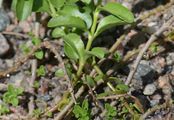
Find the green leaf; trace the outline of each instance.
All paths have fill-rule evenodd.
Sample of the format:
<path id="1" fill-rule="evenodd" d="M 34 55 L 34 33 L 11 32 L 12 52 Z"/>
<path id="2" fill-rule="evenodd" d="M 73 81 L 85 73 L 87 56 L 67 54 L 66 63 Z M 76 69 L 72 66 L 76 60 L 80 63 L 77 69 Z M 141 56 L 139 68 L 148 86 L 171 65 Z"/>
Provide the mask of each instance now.
<path id="1" fill-rule="evenodd" d="M 131 11 L 129 10 L 125 7 L 119 3 L 109 2 L 111 3 L 107 3 L 104 7 L 101 7 L 101 10 L 106 11 L 116 16 L 122 20 L 128 23 L 133 23 L 134 21 L 134 17 Z"/>
<path id="2" fill-rule="evenodd" d="M 6 104 L 2 103 L 0 103 L 0 115 L 5 114 L 9 112 L 10 112 L 9 108 Z"/>
<path id="3" fill-rule="evenodd" d="M 13 97 L 11 100 L 11 104 L 14 106 L 18 106 L 19 101 L 17 97 Z"/>
<path id="4" fill-rule="evenodd" d="M 55 76 L 58 77 L 64 77 L 64 75 L 65 75 L 63 70 L 62 69 L 59 69 L 55 72 Z"/>
<path id="5" fill-rule="evenodd" d="M 41 41 L 38 37 L 32 36 L 30 37 L 32 37 L 32 41 L 33 45 L 40 45 Z"/>
<path id="6" fill-rule="evenodd" d="M 21 87 L 15 89 L 17 90 L 15 91 L 17 95 L 19 95 L 23 93 L 24 89 Z"/>
<path id="7" fill-rule="evenodd" d="M 88 105 L 88 101 L 89 100 L 85 99 L 82 104 L 82 108 L 87 111 L 88 111 L 89 103 Z"/>
<path id="8" fill-rule="evenodd" d="M 95 85 L 95 82 L 93 78 L 91 76 L 87 75 L 86 78 L 86 80 L 89 86 L 90 85 L 92 87 L 96 86 Z"/>
<path id="9" fill-rule="evenodd" d="M 94 79 L 96 82 L 102 79 L 103 79 L 104 75 L 102 74 L 98 74 L 100 75 L 97 75 Z"/>
<path id="10" fill-rule="evenodd" d="M 41 50 L 37 51 L 34 53 L 34 54 L 37 59 L 42 60 L 44 56 L 44 52 Z"/>
<path id="11" fill-rule="evenodd" d="M 75 60 L 79 59 L 78 53 L 76 51 L 70 44 L 66 43 L 64 45 L 64 51 L 67 56 L 71 59 Z"/>
<path id="12" fill-rule="evenodd" d="M 16 7 L 18 0 L 12 0 L 11 9 L 14 11 L 16 11 Z"/>
<path id="13" fill-rule="evenodd" d="M 55 17 L 51 19 L 48 23 L 48 27 L 56 27 L 60 26 L 73 27 L 80 28 L 78 29 L 86 30 L 86 24 L 85 23 L 81 18 L 72 16 L 57 16 L 59 17 Z"/>
<path id="14" fill-rule="evenodd" d="M 71 58 L 73 56 L 69 54 L 73 53 L 75 56 L 73 58 L 79 59 L 78 58 L 82 61 L 85 59 L 85 53 L 84 44 L 79 35 L 78 35 L 74 33 L 71 33 L 67 35 L 64 37 L 65 45 L 65 49 L 64 47 L 65 51 L 65 54 L 69 57 Z M 71 50 L 73 51 L 70 51 Z"/>
<path id="15" fill-rule="evenodd" d="M 50 6 L 49 5 L 47 1 L 48 0 L 34 0 L 33 9 L 34 12 L 46 12 L 50 14 L 51 14 Z"/>
<path id="16" fill-rule="evenodd" d="M 111 106 L 110 104 L 106 103 L 105 106 L 105 108 L 107 112 L 106 113 L 106 117 L 109 118 L 107 117 L 111 118 L 109 117 L 115 117 L 117 115 L 117 111 L 116 111 L 115 107 Z"/>
<path id="17" fill-rule="evenodd" d="M 75 3 L 80 0 L 68 0 L 65 2 L 70 3 Z"/>
<path id="18" fill-rule="evenodd" d="M 92 24 L 92 18 L 90 14 L 87 10 L 83 9 L 81 9 L 83 12 L 84 13 L 80 12 L 80 11 L 79 7 L 76 5 L 68 5 L 64 6 L 64 8 L 59 12 L 63 15 L 78 17 L 85 21 L 86 24 L 88 28 L 90 28 Z"/>
<path id="19" fill-rule="evenodd" d="M 112 15 L 110 15 L 108 16 L 103 18 L 99 23 L 97 27 L 97 29 L 95 33 L 95 38 L 97 36 L 102 32 L 108 29 L 119 25 L 123 25 L 127 23 L 126 22 L 120 19 L 119 18 Z"/>
<path id="20" fill-rule="evenodd" d="M 116 62 L 120 62 L 121 60 L 121 56 L 119 52 L 117 50 L 114 54 L 114 57 L 113 57 Z"/>
<path id="21" fill-rule="evenodd" d="M 54 7 L 58 9 L 59 9 L 64 5 L 66 0 L 50 0 Z"/>
<path id="22" fill-rule="evenodd" d="M 83 2 L 87 4 L 88 4 L 92 1 L 90 0 L 80 0 Z"/>
<path id="23" fill-rule="evenodd" d="M 18 0 L 16 6 L 16 14 L 18 19 L 20 20 L 24 20 L 31 14 L 33 5 L 33 0 Z"/>
<path id="24" fill-rule="evenodd" d="M 42 65 L 36 70 L 37 76 L 45 76 L 46 72 L 46 70 L 44 66 Z"/>
<path id="25" fill-rule="evenodd" d="M 13 85 L 11 84 L 9 84 L 7 90 L 9 91 L 7 92 L 13 94 L 14 93 L 14 89 L 15 89 Z"/>
<path id="26" fill-rule="evenodd" d="M 52 36 L 53 38 L 57 38 L 62 37 L 66 35 L 65 31 L 61 28 L 59 27 L 55 28 L 52 32 Z"/>
<path id="27" fill-rule="evenodd" d="M 88 53 L 97 57 L 101 59 L 104 58 L 105 54 L 106 54 L 106 50 L 105 50 L 100 47 L 95 47 L 90 51 Z"/>
<path id="28" fill-rule="evenodd" d="M 30 48 L 26 45 L 28 44 L 21 44 L 20 47 L 22 51 L 24 54 L 28 54 L 30 52 Z"/>
<path id="29" fill-rule="evenodd" d="M 116 87 L 116 93 L 120 94 L 127 93 L 129 91 L 129 87 L 127 85 L 123 84 L 118 84 Z"/>

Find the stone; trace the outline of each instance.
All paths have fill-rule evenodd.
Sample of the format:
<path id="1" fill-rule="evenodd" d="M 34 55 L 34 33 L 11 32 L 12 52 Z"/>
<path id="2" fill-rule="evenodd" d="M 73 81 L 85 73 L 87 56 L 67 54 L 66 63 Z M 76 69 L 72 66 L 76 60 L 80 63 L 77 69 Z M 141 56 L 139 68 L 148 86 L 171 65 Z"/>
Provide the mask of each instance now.
<path id="1" fill-rule="evenodd" d="M 149 84 L 145 86 L 143 93 L 145 95 L 152 95 L 156 90 L 157 89 L 155 85 L 152 83 L 153 84 Z"/>
<path id="2" fill-rule="evenodd" d="M 4 55 L 9 51 L 10 47 L 9 43 L 8 43 L 6 38 L 1 34 L 0 35 L 0 57 Z"/>
<path id="3" fill-rule="evenodd" d="M 0 32 L 1 32 L 6 29 L 7 25 L 11 24 L 10 23 L 10 20 L 7 13 L 2 9 L 0 9 Z"/>

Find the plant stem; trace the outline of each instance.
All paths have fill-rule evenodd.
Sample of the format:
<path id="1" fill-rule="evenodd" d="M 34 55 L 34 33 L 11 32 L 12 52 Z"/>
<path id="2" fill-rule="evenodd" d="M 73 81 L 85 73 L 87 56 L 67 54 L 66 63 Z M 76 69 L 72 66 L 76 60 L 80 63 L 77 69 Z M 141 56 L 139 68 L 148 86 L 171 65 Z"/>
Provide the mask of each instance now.
<path id="1" fill-rule="evenodd" d="M 79 67 L 77 73 L 77 78 L 79 78 L 82 72 L 84 65 L 84 63 L 80 61 L 79 62 Z"/>
<path id="2" fill-rule="evenodd" d="M 93 36 L 96 29 L 97 23 L 99 13 L 99 9 L 98 11 L 97 7 L 93 14 L 93 23 L 91 28 L 91 32 L 92 36 Z"/>
<path id="3" fill-rule="evenodd" d="M 99 12 L 97 8 L 96 9 L 93 14 L 93 23 L 91 29 L 91 30 L 88 35 L 88 40 L 86 48 L 86 51 L 89 51 L 91 47 L 93 41 L 95 37 L 94 38 L 94 34 L 96 29 L 97 23 Z"/>
<path id="4" fill-rule="evenodd" d="M 91 47 L 93 40 L 93 38 L 90 34 L 89 32 L 87 45 L 86 47 L 86 51 L 89 51 Z"/>

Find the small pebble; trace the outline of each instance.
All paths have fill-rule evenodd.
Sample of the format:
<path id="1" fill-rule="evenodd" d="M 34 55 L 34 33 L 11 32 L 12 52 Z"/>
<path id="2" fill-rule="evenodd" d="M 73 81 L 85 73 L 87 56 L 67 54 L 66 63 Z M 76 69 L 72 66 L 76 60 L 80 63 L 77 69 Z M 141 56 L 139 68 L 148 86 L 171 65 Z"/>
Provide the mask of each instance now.
<path id="1" fill-rule="evenodd" d="M 6 38 L 1 34 L 0 35 L 0 57 L 6 54 L 10 48 L 10 45 L 8 43 Z"/>
<path id="2" fill-rule="evenodd" d="M 2 9 L 0 9 L 0 32 L 1 32 L 6 29 L 7 25 L 11 24 L 10 23 L 10 20 L 6 12 Z"/>
<path id="3" fill-rule="evenodd" d="M 145 95 L 152 95 L 156 90 L 156 86 L 153 84 L 149 84 L 145 86 L 143 93 Z"/>

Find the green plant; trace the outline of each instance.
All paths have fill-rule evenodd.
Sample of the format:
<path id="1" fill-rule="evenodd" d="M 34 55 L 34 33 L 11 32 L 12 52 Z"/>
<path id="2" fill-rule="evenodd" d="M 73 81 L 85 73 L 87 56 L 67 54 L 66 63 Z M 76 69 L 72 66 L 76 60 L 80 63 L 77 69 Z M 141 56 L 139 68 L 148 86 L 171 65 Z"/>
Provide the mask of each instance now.
<path id="1" fill-rule="evenodd" d="M 38 77 L 41 76 L 45 76 L 46 72 L 45 66 L 43 65 L 41 65 L 36 71 Z"/>
<path id="2" fill-rule="evenodd" d="M 95 3 L 94 0 L 13 0 L 12 7 L 16 13 L 17 17 L 21 20 L 25 20 L 32 12 L 40 12 L 38 13 L 46 12 L 52 18 L 48 22 L 47 26 L 53 30 L 51 34 L 53 38 L 63 38 L 64 42 L 64 52 L 69 59 L 69 60 L 65 66 L 67 73 L 70 77 L 74 87 L 79 83 L 83 84 L 82 80 L 90 86 L 95 86 L 95 83 L 106 76 L 98 66 L 96 61 L 104 58 L 109 51 L 100 47 L 93 47 L 92 44 L 99 35 L 109 29 L 116 26 L 130 24 L 134 22 L 134 17 L 132 13 L 125 7 L 118 3 L 110 2 L 105 5 L 102 5 L 102 0 L 97 0 Z M 77 119 L 84 119 L 88 120 L 89 118 L 88 105 L 87 101 L 83 101 L 82 106 L 75 105 L 73 111 Z M 124 85 L 117 85 L 116 90 L 108 81 L 107 85 L 115 92 L 124 93 L 128 91 L 128 87 Z M 97 73 L 95 78 L 91 77 L 85 70 L 85 68 L 90 69 L 96 69 Z M 45 70 L 44 66 L 40 66 L 37 70 L 37 76 L 45 76 Z M 107 104 L 106 106 L 109 111 L 108 116 L 112 117 L 115 115 L 115 111 L 112 107 Z M 35 54 L 36 58 L 43 59 L 44 52 L 38 51 Z M 60 77 L 65 74 L 61 69 L 55 72 L 56 76 Z M 121 58 L 118 54 L 115 54 L 115 60 L 119 62 Z M 75 69 L 71 63 L 77 64 L 77 69 Z M 41 42 L 36 42 L 36 40 L 34 45 Z"/>
<path id="3" fill-rule="evenodd" d="M 8 105 L 7 105 L 4 103 L 0 103 L 0 115 L 5 114 L 9 112 L 9 108 Z"/>
<path id="4" fill-rule="evenodd" d="M 105 116 L 106 118 L 104 119 L 109 120 L 113 120 L 113 119 L 117 114 L 116 108 L 107 103 L 105 105 L 106 112 Z"/>
<path id="5" fill-rule="evenodd" d="M 79 63 L 79 67 L 77 73 L 77 77 L 79 77 L 80 76 L 87 61 L 89 59 L 94 56 L 101 58 L 105 56 L 102 55 L 105 54 L 101 48 L 94 48 L 90 51 L 92 43 L 99 34 L 108 29 L 115 26 L 127 24 L 132 23 L 134 20 L 133 14 L 126 8 L 121 5 L 122 4 L 116 3 L 108 3 L 104 6 L 101 5 L 101 0 L 98 0 L 98 3 L 96 4 L 91 0 L 60 0 L 62 1 L 58 2 L 55 0 L 17 0 L 19 1 L 13 0 L 13 7 L 16 12 L 17 17 L 21 20 L 25 19 L 30 15 L 32 11 L 37 12 L 46 12 L 52 17 L 50 21 L 48 23 L 48 27 L 55 28 L 53 31 L 53 36 L 56 37 L 63 37 L 65 42 L 64 49 L 65 53 L 71 60 L 75 60 Z M 80 33 L 81 36 L 84 31 L 88 34 L 88 39 L 86 47 L 78 34 Z M 102 10 L 111 14 L 99 20 L 99 13 L 100 15 Z M 83 7 L 81 8 L 80 8 L 77 3 L 79 2 L 83 3 Z M 42 56 L 41 53 L 37 56 Z M 80 30 L 81 32 L 77 32 Z"/>
<path id="6" fill-rule="evenodd" d="M 19 104 L 19 100 L 18 96 L 22 94 L 23 92 L 23 88 L 16 88 L 12 85 L 10 85 L 12 84 L 8 85 L 7 92 L 4 93 L 2 97 L 3 98 L 3 102 L 7 104 L 12 104 L 13 106 L 17 106 Z"/>
<path id="7" fill-rule="evenodd" d="M 82 104 L 82 106 L 81 106 L 78 104 L 75 105 L 73 111 L 73 112 L 75 116 L 78 120 L 90 120 L 90 112 L 88 106 L 89 108 L 88 101 L 86 100 L 84 100 Z"/>

